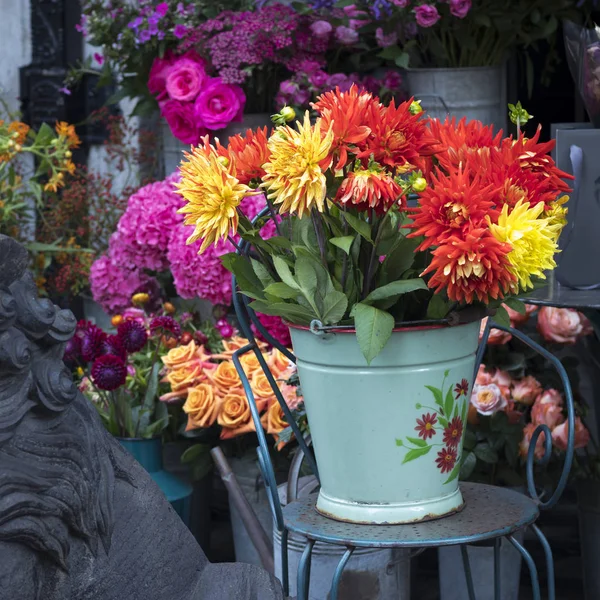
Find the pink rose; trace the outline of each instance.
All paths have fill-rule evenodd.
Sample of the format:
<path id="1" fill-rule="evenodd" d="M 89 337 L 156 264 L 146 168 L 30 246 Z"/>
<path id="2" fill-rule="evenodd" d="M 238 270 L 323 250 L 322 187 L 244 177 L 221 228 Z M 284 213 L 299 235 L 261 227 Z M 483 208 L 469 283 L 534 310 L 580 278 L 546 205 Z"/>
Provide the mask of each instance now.
<path id="1" fill-rule="evenodd" d="M 449 0 L 449 5 L 451 14 L 456 17 L 461 19 L 466 17 L 469 12 L 471 8 L 471 0 Z"/>
<path id="2" fill-rule="evenodd" d="M 358 32 L 351 28 L 341 25 L 336 28 L 336 37 L 339 42 L 344 45 L 351 45 L 357 42 L 359 38 Z"/>
<path id="3" fill-rule="evenodd" d="M 481 364 L 479 367 L 478 372 L 475 383 L 482 386 L 492 383 L 492 374 L 488 371 L 486 369 L 485 365 Z"/>
<path id="4" fill-rule="evenodd" d="M 197 119 L 194 113 L 194 105 L 190 103 L 186 103 L 175 100 L 167 100 L 159 104 L 161 114 L 167 122 L 173 135 L 182 142 L 186 144 L 197 144 L 202 133 L 201 124 Z"/>
<path id="5" fill-rule="evenodd" d="M 488 341 L 488 345 L 503 345 L 509 342 L 512 338 L 512 334 L 503 331 L 498 329 L 491 329 L 489 334 Z M 487 325 L 488 317 L 486 317 L 481 322 L 479 339 L 481 340 L 486 326 Z"/>
<path id="6" fill-rule="evenodd" d="M 436 7 L 432 5 L 423 4 L 414 8 L 413 10 L 417 24 L 422 27 L 425 28 L 431 27 L 437 23 L 440 18 L 440 16 Z"/>
<path id="7" fill-rule="evenodd" d="M 546 425 L 551 430 L 564 422 L 565 418 L 563 414 L 562 409 L 559 405 L 552 403 L 543 404 L 536 402 L 533 406 L 531 413 L 531 421 L 535 426 Z"/>
<path id="8" fill-rule="evenodd" d="M 204 66 L 191 59 L 185 58 L 180 58 L 170 66 L 168 71 L 165 84 L 166 90 L 172 100 L 178 100 L 183 102 L 192 101 L 197 97 L 207 77 Z"/>
<path id="9" fill-rule="evenodd" d="M 155 58 L 152 64 L 149 75 L 147 86 L 150 93 L 156 97 L 159 102 L 165 99 L 167 95 L 166 86 L 166 77 L 173 63 L 173 58 L 166 53 L 164 58 Z"/>
<path id="10" fill-rule="evenodd" d="M 563 406 L 563 398 L 561 393 L 554 389 L 549 389 L 544 391 L 540 397 L 539 396 L 535 403 L 544 404 L 554 404 L 558 406 Z"/>
<path id="11" fill-rule="evenodd" d="M 522 314 L 511 308 L 507 305 L 503 303 L 503 307 L 507 312 L 509 316 L 511 325 L 512 327 L 516 328 L 529 320 L 529 318 L 538 308 L 537 306 L 529 304 L 525 304 L 526 313 Z"/>
<path id="12" fill-rule="evenodd" d="M 575 426 L 574 449 L 586 447 L 590 440 L 590 434 L 587 428 L 583 424 L 580 418 L 576 416 Z M 554 445 L 562 451 L 566 451 L 568 442 L 568 422 L 566 421 L 555 428 L 552 432 L 552 438 Z"/>
<path id="13" fill-rule="evenodd" d="M 578 338 L 592 333 L 593 329 L 588 319 L 581 313 L 573 309 L 548 307 L 542 307 L 539 312 L 538 317 L 538 329 L 543 338 L 547 341 L 565 344 L 574 344 Z"/>
<path id="14" fill-rule="evenodd" d="M 542 387 L 539 381 L 532 376 L 527 376 L 520 380 L 513 382 L 512 395 L 513 400 L 522 404 L 529 406 L 533 404 L 535 400 L 542 392 Z"/>
<path id="15" fill-rule="evenodd" d="M 398 40 L 398 36 L 396 32 L 393 32 L 386 34 L 381 27 L 376 29 L 376 40 L 379 47 L 384 48 L 391 46 L 396 45 Z"/>
<path id="16" fill-rule="evenodd" d="M 194 106 L 194 113 L 197 119 L 209 130 L 223 129 L 232 122 L 242 122 L 243 114 L 246 98 L 242 89 L 236 85 L 223 83 L 221 78 L 211 78 L 196 99 Z"/>
<path id="17" fill-rule="evenodd" d="M 351 4 L 351 5 L 346 6 L 342 9 L 346 15 L 347 16 L 352 18 L 356 17 L 360 17 L 365 15 L 367 14 L 363 11 L 357 8 L 355 4 Z"/>
<path id="18" fill-rule="evenodd" d="M 496 384 L 500 389 L 503 396 L 508 399 L 510 398 L 510 391 L 513 381 L 513 380 L 509 373 L 500 369 L 495 369 L 491 377 L 491 383 Z"/>
<path id="19" fill-rule="evenodd" d="M 328 21 L 320 20 L 311 24 L 310 29 L 314 36 L 321 38 L 325 38 L 329 36 L 333 29 L 333 26 Z"/>
<path id="20" fill-rule="evenodd" d="M 492 383 L 487 385 L 474 385 L 471 397 L 471 403 L 476 409 L 479 414 L 486 416 L 490 416 L 503 409 L 508 405 L 507 399 L 503 396 L 499 387 L 496 384 Z"/>
<path id="21" fill-rule="evenodd" d="M 530 423 L 523 428 L 523 438 L 519 446 L 519 450 L 520 454 L 523 458 L 527 457 L 532 437 L 536 429 L 536 425 Z M 535 458 L 540 459 L 544 456 L 544 447 L 545 435 L 542 431 L 541 435 L 537 438 L 534 454 Z"/>

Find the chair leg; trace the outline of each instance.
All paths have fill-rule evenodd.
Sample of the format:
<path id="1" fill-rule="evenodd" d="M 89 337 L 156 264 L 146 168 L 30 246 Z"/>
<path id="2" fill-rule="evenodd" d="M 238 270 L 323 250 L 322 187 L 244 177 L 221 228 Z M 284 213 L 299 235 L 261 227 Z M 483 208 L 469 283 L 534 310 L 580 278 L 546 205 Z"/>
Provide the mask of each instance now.
<path id="1" fill-rule="evenodd" d="M 476 600 L 475 595 L 470 564 L 467 548 L 465 545 L 461 545 L 460 548 L 462 557 L 463 567 L 465 575 L 469 597 L 469 600 Z"/>
<path id="2" fill-rule="evenodd" d="M 308 540 L 300 559 L 298 570 L 297 591 L 297 600 L 308 600 L 309 598 L 310 579 L 311 559 L 312 551 L 315 541 L 313 540 Z"/>
<path id="3" fill-rule="evenodd" d="M 541 600 L 541 596 L 538 573 L 533 559 L 528 551 L 511 535 L 507 538 L 512 544 L 521 554 L 528 566 L 530 573 L 533 591 L 533 600 Z"/>
<path id="4" fill-rule="evenodd" d="M 352 555 L 354 551 L 354 547 L 348 547 L 348 548 L 339 562 L 335 572 L 332 584 L 330 596 L 330 600 L 338 600 L 339 586 L 343 572 L 345 567 Z"/>
<path id="5" fill-rule="evenodd" d="M 501 582 L 502 578 L 501 571 L 501 538 L 494 539 L 494 600 L 501 600 Z"/>
<path id="6" fill-rule="evenodd" d="M 548 600 L 555 600 L 555 579 L 553 555 L 550 545 L 546 538 L 540 529 L 535 524 L 531 526 L 536 534 L 543 548 L 545 554 L 547 567 Z"/>
<path id="7" fill-rule="evenodd" d="M 288 552 L 288 531 L 285 527 L 281 533 L 281 556 L 282 578 L 282 584 L 284 596 L 289 596 L 289 575 Z"/>

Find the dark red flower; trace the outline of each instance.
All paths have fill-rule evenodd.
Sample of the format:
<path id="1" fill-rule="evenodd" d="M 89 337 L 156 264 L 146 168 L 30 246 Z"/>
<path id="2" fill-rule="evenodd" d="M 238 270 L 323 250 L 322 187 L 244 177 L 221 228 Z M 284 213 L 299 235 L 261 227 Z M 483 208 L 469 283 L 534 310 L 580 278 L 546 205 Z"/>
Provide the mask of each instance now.
<path id="1" fill-rule="evenodd" d="M 87 322 L 80 332 L 81 342 L 81 357 L 86 362 L 93 362 L 101 353 L 102 345 L 107 336 L 105 332 L 92 323 Z"/>
<path id="2" fill-rule="evenodd" d="M 437 417 L 436 413 L 431 414 L 427 413 L 428 414 L 423 414 L 421 419 L 417 419 L 417 425 L 414 429 L 419 432 L 418 435 L 424 439 L 432 438 L 436 432 L 434 427 L 437 422 Z"/>
<path id="3" fill-rule="evenodd" d="M 92 380 L 97 387 L 102 390 L 111 391 L 116 389 L 125 383 L 127 372 L 126 366 L 123 360 L 116 356 L 112 355 L 104 355 L 96 359 L 93 364 L 91 370 L 91 374 Z"/>
<path id="4" fill-rule="evenodd" d="M 150 323 L 150 332 L 153 333 L 158 332 L 164 335 L 178 338 L 181 336 L 181 328 L 178 322 L 170 316 L 159 316 L 153 318 Z"/>
<path id="5" fill-rule="evenodd" d="M 101 351 L 102 355 L 113 355 L 118 357 L 125 362 L 127 355 L 126 350 L 122 343 L 121 338 L 117 335 L 109 335 L 103 342 Z"/>
<path id="6" fill-rule="evenodd" d="M 125 320 L 119 325 L 117 335 L 123 348 L 130 353 L 139 352 L 145 345 L 148 338 L 146 331 L 143 325 L 133 320 Z"/>
<path id="7" fill-rule="evenodd" d="M 443 442 L 449 447 L 455 448 L 459 445 L 463 431 L 463 425 L 462 420 L 458 417 L 454 417 L 447 426 L 444 430 L 443 435 Z"/>
<path id="8" fill-rule="evenodd" d="M 69 363 L 76 363 L 81 357 L 81 338 L 76 335 L 66 342 L 63 358 L 64 362 Z"/>
<path id="9" fill-rule="evenodd" d="M 457 383 L 454 389 L 454 394 L 455 392 L 456 399 L 458 399 L 462 396 L 467 396 L 469 388 L 469 383 L 466 379 L 462 379 L 461 383 Z"/>
<path id="10" fill-rule="evenodd" d="M 442 473 L 446 473 L 452 471 L 456 463 L 457 455 L 456 450 L 450 447 L 446 447 L 439 452 L 438 453 L 436 461 L 437 466 L 441 471 Z"/>

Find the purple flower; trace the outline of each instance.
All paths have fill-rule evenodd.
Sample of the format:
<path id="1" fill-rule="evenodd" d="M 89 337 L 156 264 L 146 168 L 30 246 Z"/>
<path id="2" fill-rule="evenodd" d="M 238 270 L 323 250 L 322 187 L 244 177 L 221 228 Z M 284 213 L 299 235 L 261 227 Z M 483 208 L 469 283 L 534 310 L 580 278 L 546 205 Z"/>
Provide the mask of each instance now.
<path id="1" fill-rule="evenodd" d="M 148 42 L 151 38 L 151 32 L 147 29 L 142 31 L 141 31 L 138 38 L 140 42 L 144 43 Z"/>
<path id="2" fill-rule="evenodd" d="M 388 0 L 374 0 L 374 1 L 371 7 L 371 11 L 377 20 L 380 20 L 386 16 L 389 16 L 391 13 L 391 6 Z"/>
<path id="3" fill-rule="evenodd" d="M 96 53 L 95 52 L 93 56 L 95 60 L 101 67 L 104 62 L 104 58 L 102 54 Z"/>
<path id="4" fill-rule="evenodd" d="M 90 362 L 96 359 L 101 353 L 102 345 L 107 336 L 100 328 L 89 322 L 88 321 L 80 331 L 81 339 L 81 356 L 85 362 Z"/>
<path id="5" fill-rule="evenodd" d="M 152 16 L 148 18 L 148 31 L 149 31 L 151 35 L 156 35 L 158 32 L 158 25 L 160 18 L 159 16 L 155 15 Z"/>
<path id="6" fill-rule="evenodd" d="M 81 339 L 79 336 L 75 335 L 67 342 L 64 351 L 63 360 L 68 363 L 77 363 L 81 356 Z"/>
<path id="7" fill-rule="evenodd" d="M 181 24 L 177 24 L 173 30 L 173 34 L 176 38 L 181 39 L 185 36 L 187 32 L 187 28 L 186 26 Z"/>
<path id="8" fill-rule="evenodd" d="M 383 79 L 383 84 L 388 90 L 392 91 L 396 91 L 401 89 L 402 82 L 402 78 L 398 71 L 388 70 L 385 75 Z"/>
<path id="9" fill-rule="evenodd" d="M 93 381 L 98 388 L 107 391 L 111 391 L 116 389 L 125 383 L 127 374 L 127 370 L 124 362 L 119 357 L 112 355 L 106 355 L 100 357 L 94 361 L 91 370 L 91 376 Z"/>
<path id="10" fill-rule="evenodd" d="M 329 76 L 325 71 L 319 70 L 309 75 L 309 80 L 311 85 L 320 90 L 327 82 L 329 78 Z"/>
<path id="11" fill-rule="evenodd" d="M 63 87 L 59 89 L 60 92 L 66 95 L 71 95 L 71 91 L 67 88 L 69 87 Z"/>
<path id="12" fill-rule="evenodd" d="M 108 354 L 116 356 L 120 358 L 124 361 L 126 360 L 127 354 L 125 349 L 118 335 L 109 335 L 104 341 L 101 347 L 101 355 L 108 355 Z"/>
<path id="13" fill-rule="evenodd" d="M 182 1 L 177 4 L 177 10 L 178 14 L 183 15 L 185 14 L 185 7 Z"/>
<path id="14" fill-rule="evenodd" d="M 299 85 L 291 80 L 286 80 L 281 82 L 279 89 L 279 92 L 286 95 L 292 95 L 296 93 L 299 87 Z"/>
<path id="15" fill-rule="evenodd" d="M 466 17 L 470 10 L 472 5 L 471 0 L 449 0 L 449 5 L 451 14 L 456 17 L 461 19 Z"/>
<path id="16" fill-rule="evenodd" d="M 143 23 L 143 18 L 141 17 L 136 17 L 135 19 L 128 24 L 128 28 L 135 30 Z"/>
<path id="17" fill-rule="evenodd" d="M 328 21 L 320 20 L 311 24 L 310 29 L 313 34 L 317 37 L 323 37 L 325 38 L 329 36 L 333 29 L 332 25 Z"/>
<path id="18" fill-rule="evenodd" d="M 155 13 L 156 14 L 161 18 L 165 16 L 169 9 L 169 6 L 167 2 L 162 2 L 156 6 Z"/>
<path id="19" fill-rule="evenodd" d="M 386 35 L 381 27 L 380 27 L 376 29 L 376 40 L 379 47 L 384 48 L 391 46 L 396 45 L 398 40 L 397 32 L 392 32 Z"/>
<path id="20" fill-rule="evenodd" d="M 405 8 L 408 6 L 409 0 L 391 0 L 394 5 L 400 8 Z"/>
<path id="21" fill-rule="evenodd" d="M 121 345 L 127 352 L 132 353 L 140 351 L 145 345 L 147 341 L 147 337 L 146 328 L 138 322 L 134 320 L 125 320 L 119 325 L 117 335 L 119 341 Z"/>
<path id="22" fill-rule="evenodd" d="M 418 25 L 424 28 L 428 28 L 433 26 L 439 21 L 440 17 L 439 13 L 436 7 L 432 5 L 424 4 L 414 8 L 413 11 L 415 15 L 416 21 Z"/>
<path id="23" fill-rule="evenodd" d="M 336 28 L 336 37 L 339 42 L 344 45 L 351 45 L 357 42 L 359 38 L 358 32 L 351 28 L 341 25 Z"/>

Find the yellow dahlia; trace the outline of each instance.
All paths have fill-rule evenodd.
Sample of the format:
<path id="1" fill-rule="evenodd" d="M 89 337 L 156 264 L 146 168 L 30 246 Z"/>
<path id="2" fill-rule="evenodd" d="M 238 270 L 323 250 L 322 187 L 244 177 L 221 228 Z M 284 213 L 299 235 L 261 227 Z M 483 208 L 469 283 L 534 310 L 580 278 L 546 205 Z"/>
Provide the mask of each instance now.
<path id="1" fill-rule="evenodd" d="M 513 291 L 516 292 L 518 287 L 524 290 L 534 287 L 530 277 L 535 276 L 545 279 L 544 271 L 552 269 L 556 266 L 554 255 L 558 250 L 557 241 L 561 230 L 551 226 L 550 219 L 541 216 L 544 209 L 544 203 L 539 203 L 532 207 L 526 202 L 519 201 L 509 214 L 509 206 L 504 205 L 496 224 L 490 222 L 490 229 L 495 238 L 501 242 L 508 243 L 512 246 L 512 250 L 508 253 L 509 269 L 517 278 L 517 283 L 513 284 Z"/>
<path id="2" fill-rule="evenodd" d="M 248 186 L 241 183 L 223 163 L 213 148 L 208 152 L 195 147 L 191 153 L 185 153 L 185 161 L 180 165 L 181 181 L 176 184 L 178 193 L 188 202 L 179 212 L 185 214 L 185 225 L 195 225 L 195 231 L 187 240 L 188 244 L 203 238 L 200 253 L 208 246 L 237 232 L 238 220 L 237 208 L 245 196 L 255 193 Z"/>
<path id="3" fill-rule="evenodd" d="M 544 217 L 548 219 L 551 227 L 558 229 L 559 234 L 567 223 L 567 219 L 568 207 L 564 206 L 568 201 L 569 197 L 565 195 L 550 203 L 550 208 L 544 213 Z"/>
<path id="4" fill-rule="evenodd" d="M 282 213 L 297 213 L 300 218 L 314 206 L 322 213 L 326 194 L 326 180 L 324 172 L 331 162 L 330 152 L 333 140 L 331 129 L 323 134 L 319 120 L 311 127 L 308 110 L 305 115 L 303 124 L 297 122 L 297 131 L 288 126 L 278 127 L 269 139 L 268 146 L 271 155 L 269 161 L 263 166 L 266 173 L 262 179 L 269 198 L 279 205 Z"/>

